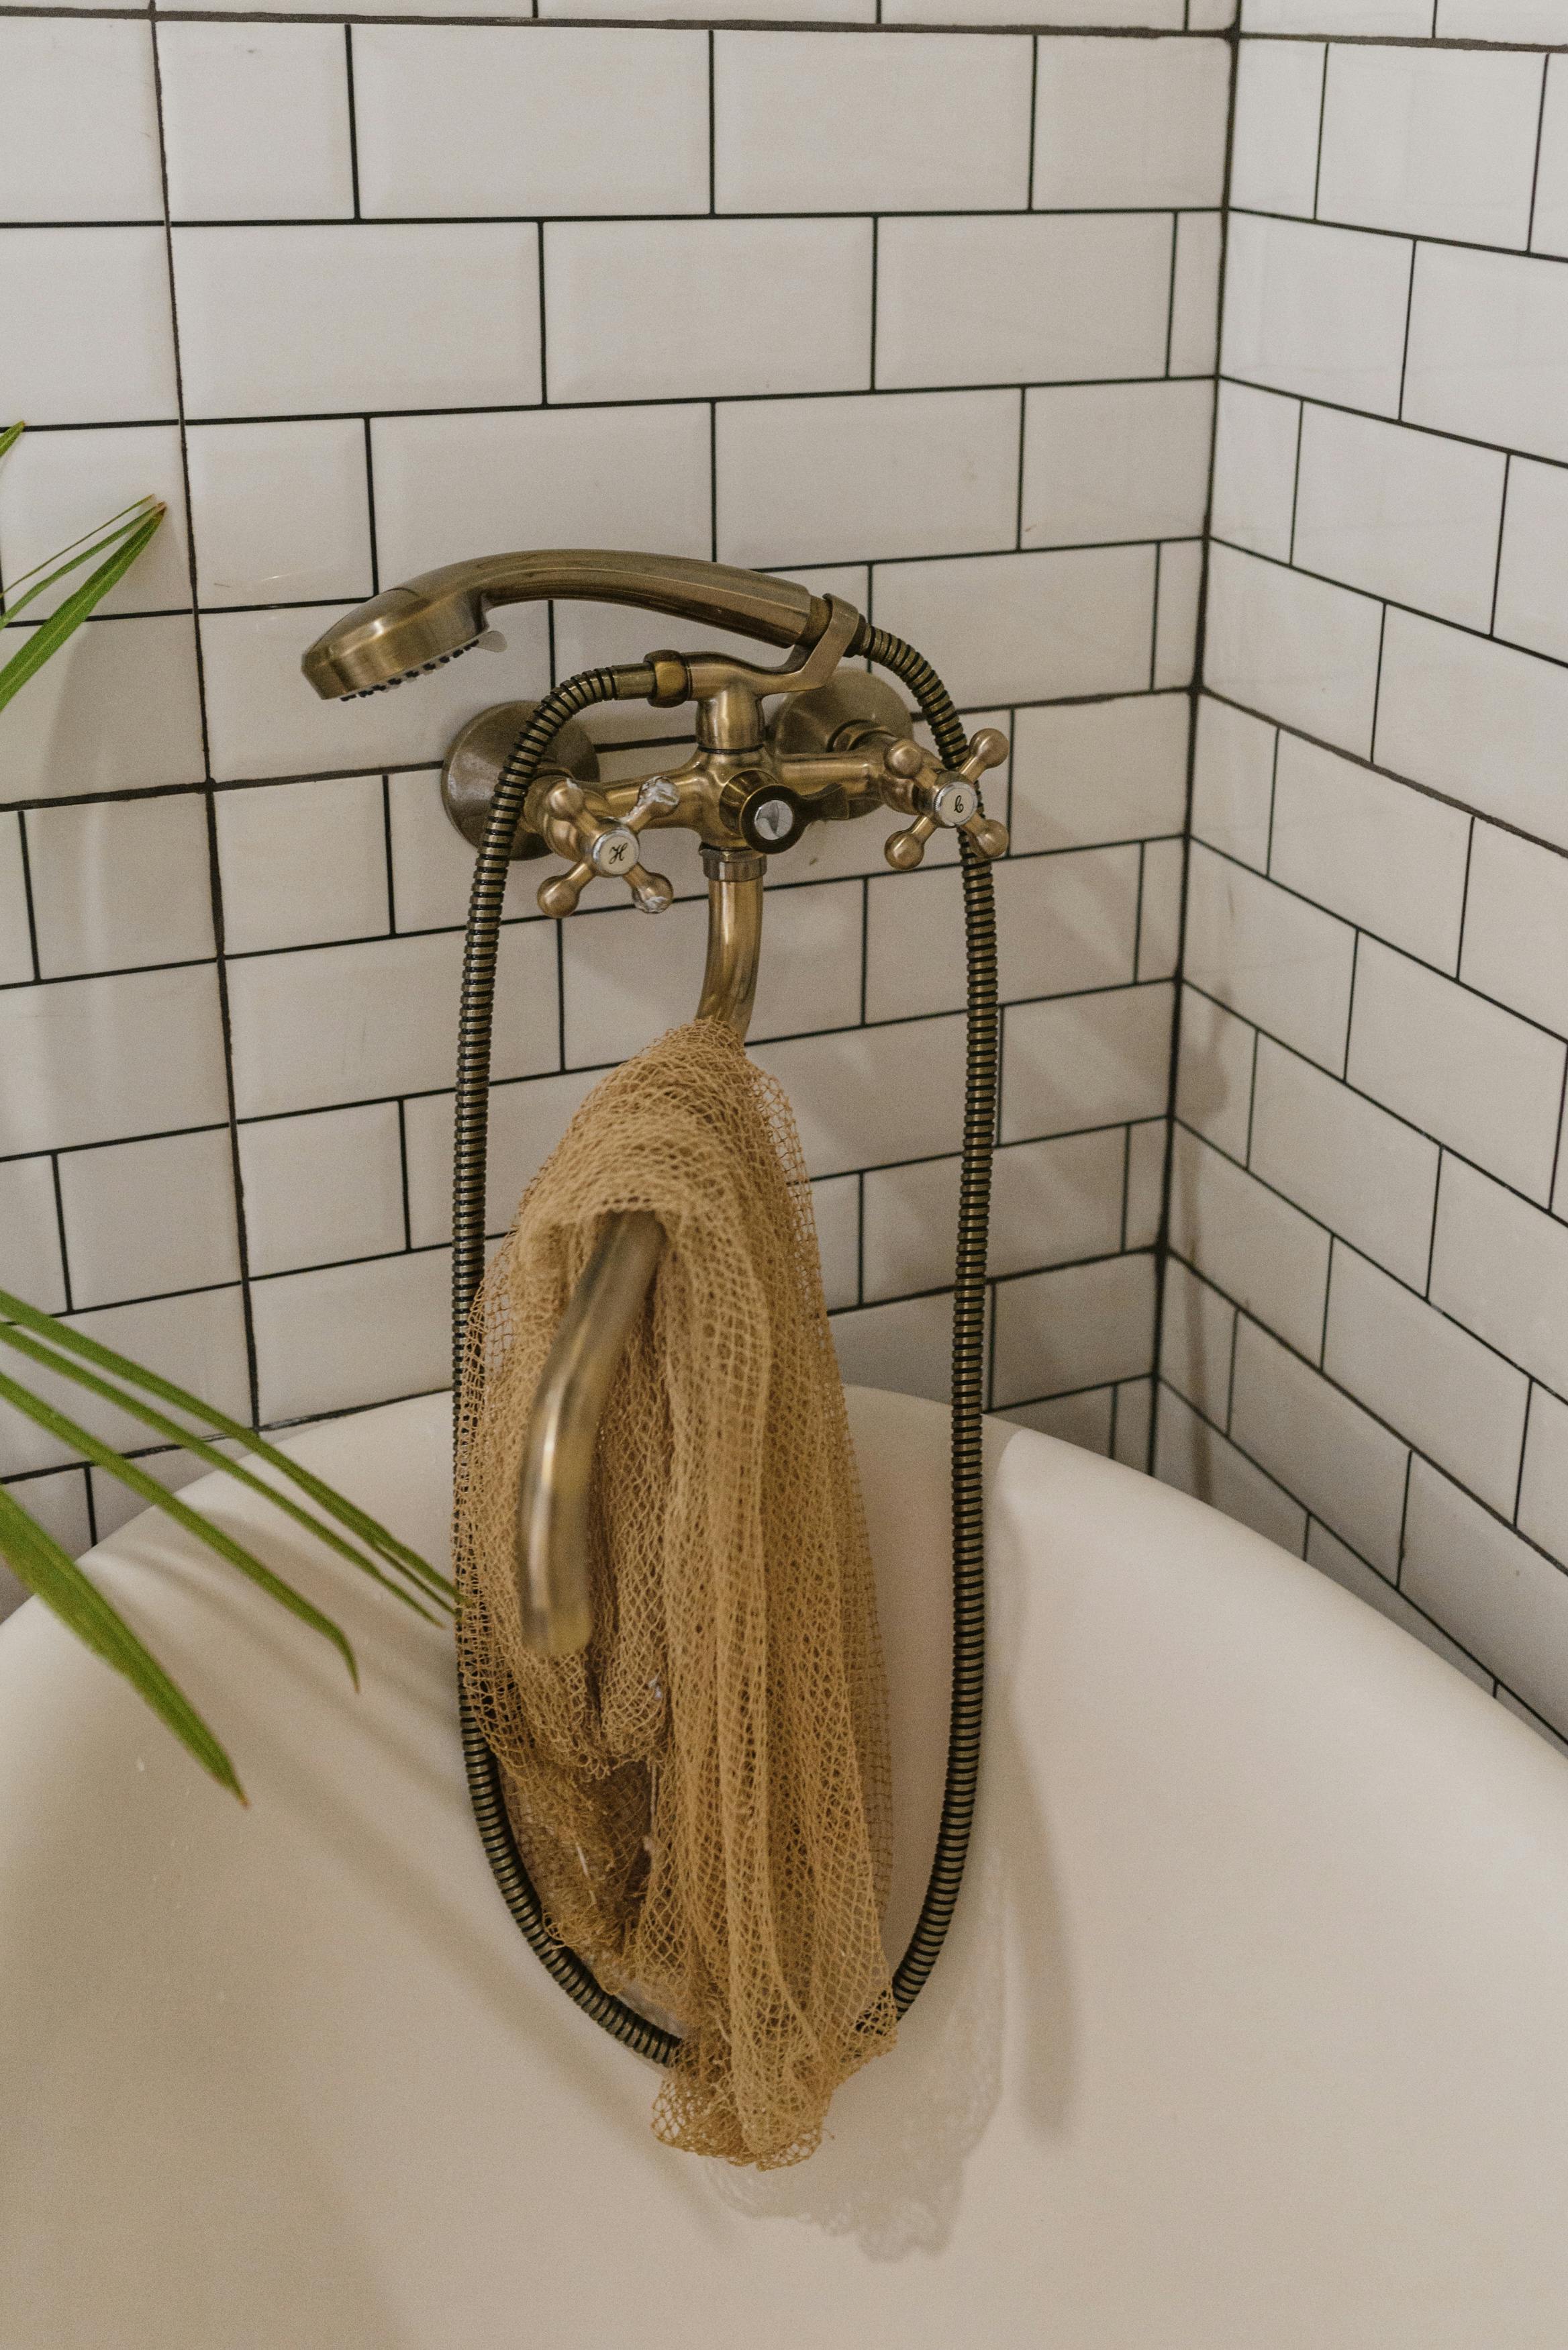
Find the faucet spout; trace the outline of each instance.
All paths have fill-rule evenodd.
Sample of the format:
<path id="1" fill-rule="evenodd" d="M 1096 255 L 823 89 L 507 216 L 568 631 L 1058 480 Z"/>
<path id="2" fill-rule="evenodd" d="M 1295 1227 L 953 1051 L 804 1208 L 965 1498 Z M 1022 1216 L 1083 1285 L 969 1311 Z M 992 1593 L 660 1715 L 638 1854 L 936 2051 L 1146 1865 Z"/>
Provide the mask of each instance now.
<path id="1" fill-rule="evenodd" d="M 607 1217 L 591 1257 L 566 1309 L 539 1380 L 523 1456 L 514 1534 L 516 1585 L 524 1637 L 531 1647 L 554 1657 L 576 1653 L 587 1645 L 593 1628 L 588 1567 L 590 1493 L 594 1461 L 613 1379 L 656 1273 L 664 1236 L 657 1217 L 646 1211 L 622 1211 Z M 703 848 L 709 884 L 708 957 L 697 1016 L 724 1019 L 743 1037 L 752 1015 L 760 951 L 765 859 L 762 855 Z"/>

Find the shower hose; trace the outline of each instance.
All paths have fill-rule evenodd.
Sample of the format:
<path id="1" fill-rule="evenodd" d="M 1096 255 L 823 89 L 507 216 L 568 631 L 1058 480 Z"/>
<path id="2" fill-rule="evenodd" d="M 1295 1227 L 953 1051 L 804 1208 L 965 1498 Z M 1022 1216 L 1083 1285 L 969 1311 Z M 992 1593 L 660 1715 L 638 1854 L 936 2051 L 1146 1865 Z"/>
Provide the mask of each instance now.
<path id="1" fill-rule="evenodd" d="M 967 967 L 966 1072 L 953 1311 L 951 1405 L 952 1673 L 948 1750 L 941 1813 L 931 1868 L 918 1922 L 891 1981 L 898 2012 L 906 2012 L 929 1975 L 943 1945 L 961 1884 L 974 1812 L 981 1748 L 984 1661 L 982 1429 L 984 1288 L 999 1052 L 995 918 L 990 862 L 960 833 Z M 454 1123 L 453 1288 L 454 1392 L 462 1380 L 467 1318 L 483 1271 L 491 1030 L 502 908 L 515 827 L 538 764 L 561 726 L 586 709 L 616 697 L 614 673 L 600 668 L 576 673 L 540 702 L 520 734 L 499 780 L 473 878 L 465 943 Z M 488 1862 L 514 1921 L 543 1965 L 580 2008 L 616 2039 L 645 2057 L 668 2064 L 678 2054 L 680 2038 L 605 1989 L 583 1960 L 552 1933 L 512 1830 L 499 1766 L 460 1690 L 462 1736 L 472 1805 Z M 966 755 L 967 740 L 950 696 L 934 670 L 909 644 L 880 629 L 870 629 L 856 648 L 901 680 L 914 695 L 945 765 L 955 768 Z"/>

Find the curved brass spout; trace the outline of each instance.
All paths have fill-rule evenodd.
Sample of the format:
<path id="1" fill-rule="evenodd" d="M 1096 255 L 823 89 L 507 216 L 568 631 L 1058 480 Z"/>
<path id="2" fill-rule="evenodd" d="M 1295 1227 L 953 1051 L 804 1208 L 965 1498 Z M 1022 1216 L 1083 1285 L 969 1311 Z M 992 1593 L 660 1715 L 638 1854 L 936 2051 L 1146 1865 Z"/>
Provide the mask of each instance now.
<path id="1" fill-rule="evenodd" d="M 654 1275 L 663 1239 L 657 1217 L 638 1210 L 610 1215 L 563 1317 L 536 1390 L 521 1470 L 514 1541 L 517 1592 L 524 1635 L 530 1646 L 554 1656 L 572 1654 L 586 1646 L 593 1627 L 588 1575 L 589 1493 L 600 1425 L 617 1368 Z M 763 856 L 703 849 L 709 882 L 708 952 L 698 1016 L 725 1019 L 744 1037 L 753 1004 L 761 937 L 765 860 Z"/>

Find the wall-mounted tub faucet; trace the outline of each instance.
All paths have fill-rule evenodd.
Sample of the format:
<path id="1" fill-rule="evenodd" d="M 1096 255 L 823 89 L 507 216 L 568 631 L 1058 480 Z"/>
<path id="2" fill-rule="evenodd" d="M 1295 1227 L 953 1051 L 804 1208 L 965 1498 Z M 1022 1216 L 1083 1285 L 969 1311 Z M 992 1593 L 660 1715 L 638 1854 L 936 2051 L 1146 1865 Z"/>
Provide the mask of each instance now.
<path id="1" fill-rule="evenodd" d="M 766 858 L 794 847 L 810 825 L 889 809 L 906 820 L 885 843 L 893 868 L 913 870 L 938 829 L 962 831 L 986 858 L 1006 849 L 1006 827 L 981 811 L 979 777 L 1007 756 L 1006 737 L 984 728 L 951 766 L 913 740 L 911 712 L 889 685 L 841 661 L 870 648 L 873 630 L 845 599 L 725 567 L 628 553 L 566 550 L 511 555 L 446 567 L 390 590 L 340 619 L 304 656 L 305 673 L 325 696 L 358 695 L 427 671 L 478 641 L 495 606 L 542 597 L 618 601 L 684 616 L 794 647 L 780 669 L 763 668 L 729 653 L 662 651 L 597 674 L 616 699 L 643 698 L 660 710 L 695 702 L 697 750 L 670 769 L 604 785 L 591 741 L 572 723 L 552 734 L 511 827 L 510 858 L 561 856 L 569 868 L 538 886 L 541 911 L 567 917 L 595 879 L 623 881 L 643 910 L 659 913 L 674 896 L 670 880 L 643 865 L 641 835 L 674 826 L 697 833 L 711 893 L 709 957 L 698 1016 L 723 1016 L 744 1035 L 754 994 Z M 588 1540 L 592 1460 L 609 1384 L 658 1261 L 649 1217 L 627 1213 L 610 1219 L 543 1375 L 522 1471 L 516 1535 L 518 1596 L 525 1638 L 547 1654 L 572 1653 L 589 1639 Z M 537 705 L 514 702 L 480 712 L 453 740 L 442 771 L 443 797 L 454 823 L 483 854 L 504 779 Z"/>
<path id="2" fill-rule="evenodd" d="M 916 650 L 835 596 L 820 598 L 797 583 L 691 559 L 599 550 L 558 550 L 496 556 L 426 573 L 345 615 L 304 654 L 306 677 L 328 700 L 376 691 L 440 666 L 480 641 L 493 609 L 516 601 L 580 599 L 635 606 L 789 650 L 776 670 L 721 651 L 651 651 L 642 662 L 581 671 L 543 699 L 483 711 L 453 740 L 441 773 L 448 815 L 478 850 L 467 930 L 454 1124 L 453 1326 L 459 1441 L 471 1407 L 466 1325 L 484 1265 L 485 1168 L 492 1014 L 503 898 L 512 861 L 558 854 L 567 866 L 538 889 L 541 910 L 563 919 L 596 879 L 624 881 L 646 911 L 659 912 L 674 895 L 667 879 L 643 865 L 643 836 L 677 825 L 698 834 L 709 888 L 709 951 L 698 1015 L 724 1018 L 744 1035 L 754 994 L 767 858 L 792 847 L 810 826 L 888 809 L 902 819 L 885 845 L 890 866 L 911 870 L 938 829 L 952 829 L 961 847 L 969 980 L 967 1061 L 953 1310 L 953 1679 L 947 1777 L 936 1849 L 920 1918 L 892 1981 L 900 2013 L 912 2002 L 940 1952 L 961 1881 L 978 1778 L 984 1666 L 982 1382 L 987 1228 L 999 1050 L 994 916 L 989 862 L 1007 847 L 1006 828 L 982 811 L 979 779 L 1009 748 L 992 728 L 968 739 L 940 677 Z M 651 1215 L 610 1215 L 562 1321 L 537 1388 L 520 1479 L 515 1548 L 521 1625 L 535 1646 L 559 1656 L 590 1638 L 587 1517 L 595 1445 L 617 1365 L 657 1270 L 663 1235 Z M 616 2038 L 666 2063 L 678 2052 L 676 2036 L 613 1994 L 552 1934 L 512 1833 L 499 1770 L 479 1724 L 464 1709 L 462 1727 L 471 1794 L 486 1855 L 516 1922 L 549 1972 Z M 693 701 L 697 749 L 680 764 L 613 784 L 600 782 L 594 745 L 576 722 L 593 704 L 629 699 L 666 711 Z M 911 711 L 891 687 L 854 663 L 864 657 L 909 688 L 936 748 L 916 742 Z"/>
<path id="3" fill-rule="evenodd" d="M 693 619 L 795 649 L 777 671 L 719 653 L 653 651 L 643 663 L 614 668 L 612 699 L 645 699 L 659 710 L 696 702 L 698 751 L 678 769 L 600 788 L 591 746 L 578 728 L 555 737 L 527 796 L 510 851 L 514 858 L 558 853 L 571 870 L 539 887 L 541 910 L 566 916 L 595 877 L 623 879 L 643 910 L 659 912 L 674 895 L 667 880 L 643 868 L 638 836 L 649 827 L 684 826 L 712 850 L 775 854 L 793 847 L 809 824 L 890 807 L 912 819 L 888 842 L 888 862 L 903 871 L 919 864 L 926 842 L 939 827 L 965 828 L 988 857 L 1006 848 L 1006 830 L 980 811 L 978 775 L 1007 754 L 1005 739 L 983 729 L 955 772 L 912 743 L 910 715 L 897 695 L 862 671 L 836 676 L 839 662 L 869 650 L 871 628 L 842 598 L 818 598 L 798 584 L 693 560 L 608 551 L 562 550 L 501 556 L 442 567 L 389 591 L 341 619 L 304 656 L 304 672 L 324 697 L 360 697 L 431 671 L 479 642 L 493 608 L 539 598 L 619 602 Z M 453 741 L 442 775 L 448 811 L 474 847 L 481 847 L 495 788 L 533 705 L 509 702 L 480 714 Z M 784 697 L 771 724 L 763 724 L 762 702 Z"/>

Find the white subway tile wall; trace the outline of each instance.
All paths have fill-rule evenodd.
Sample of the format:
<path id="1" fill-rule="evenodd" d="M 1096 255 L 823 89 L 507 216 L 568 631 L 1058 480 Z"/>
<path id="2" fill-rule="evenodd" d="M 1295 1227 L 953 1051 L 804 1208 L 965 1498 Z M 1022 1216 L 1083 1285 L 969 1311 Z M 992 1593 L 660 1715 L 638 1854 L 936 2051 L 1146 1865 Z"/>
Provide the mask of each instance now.
<path id="1" fill-rule="evenodd" d="M 1212 517 L 1212 591 L 1197 743 L 1157 1469 L 1286 1543 L 1534 1719 L 1568 1731 L 1568 1180 L 1561 1164 L 1568 1049 L 1568 73 L 1563 0 L 1243 0 Z"/>
<path id="2" fill-rule="evenodd" d="M 751 1 L 673 24 L 664 0 L 541 0 L 535 20 L 503 5 L 230 6 L 176 16 L 0 15 L 0 412 L 32 427 L 0 478 L 0 574 L 7 578 L 142 491 L 171 507 L 154 552 L 0 722 L 0 1277 L 269 1423 L 373 1402 L 444 1383 L 452 1055 L 468 859 L 437 809 L 434 766 L 456 725 L 483 705 L 648 648 L 654 623 L 595 607 L 504 615 L 505 651 L 354 709 L 319 703 L 298 677 L 300 650 L 346 606 L 423 567 L 505 545 L 614 544 L 803 571 L 916 640 L 949 676 L 968 717 L 1012 731 L 1018 755 L 989 785 L 1017 838 L 999 878 L 1006 1004 L 995 1217 L 992 1400 L 1020 1417 L 1147 1465 L 1193 677 L 1210 468 L 1233 0 Z M 919 878 L 888 875 L 870 826 L 816 840 L 774 874 L 754 1035 L 799 1113 L 846 1373 L 941 1393 L 963 1058 L 959 894 L 950 850 Z M 674 848 L 679 902 L 655 931 L 607 903 L 559 930 L 536 916 L 526 874 L 508 897 L 493 1119 L 494 1232 L 600 1070 L 693 1005 L 703 930 L 695 860 Z M 11 1430 L 2 1465 L 78 1546 L 121 1514 L 104 1482 Z M 1551 594 L 1520 497 L 1514 601 L 1550 626 Z M 670 723 L 618 712 L 613 759 L 653 762 Z"/>

